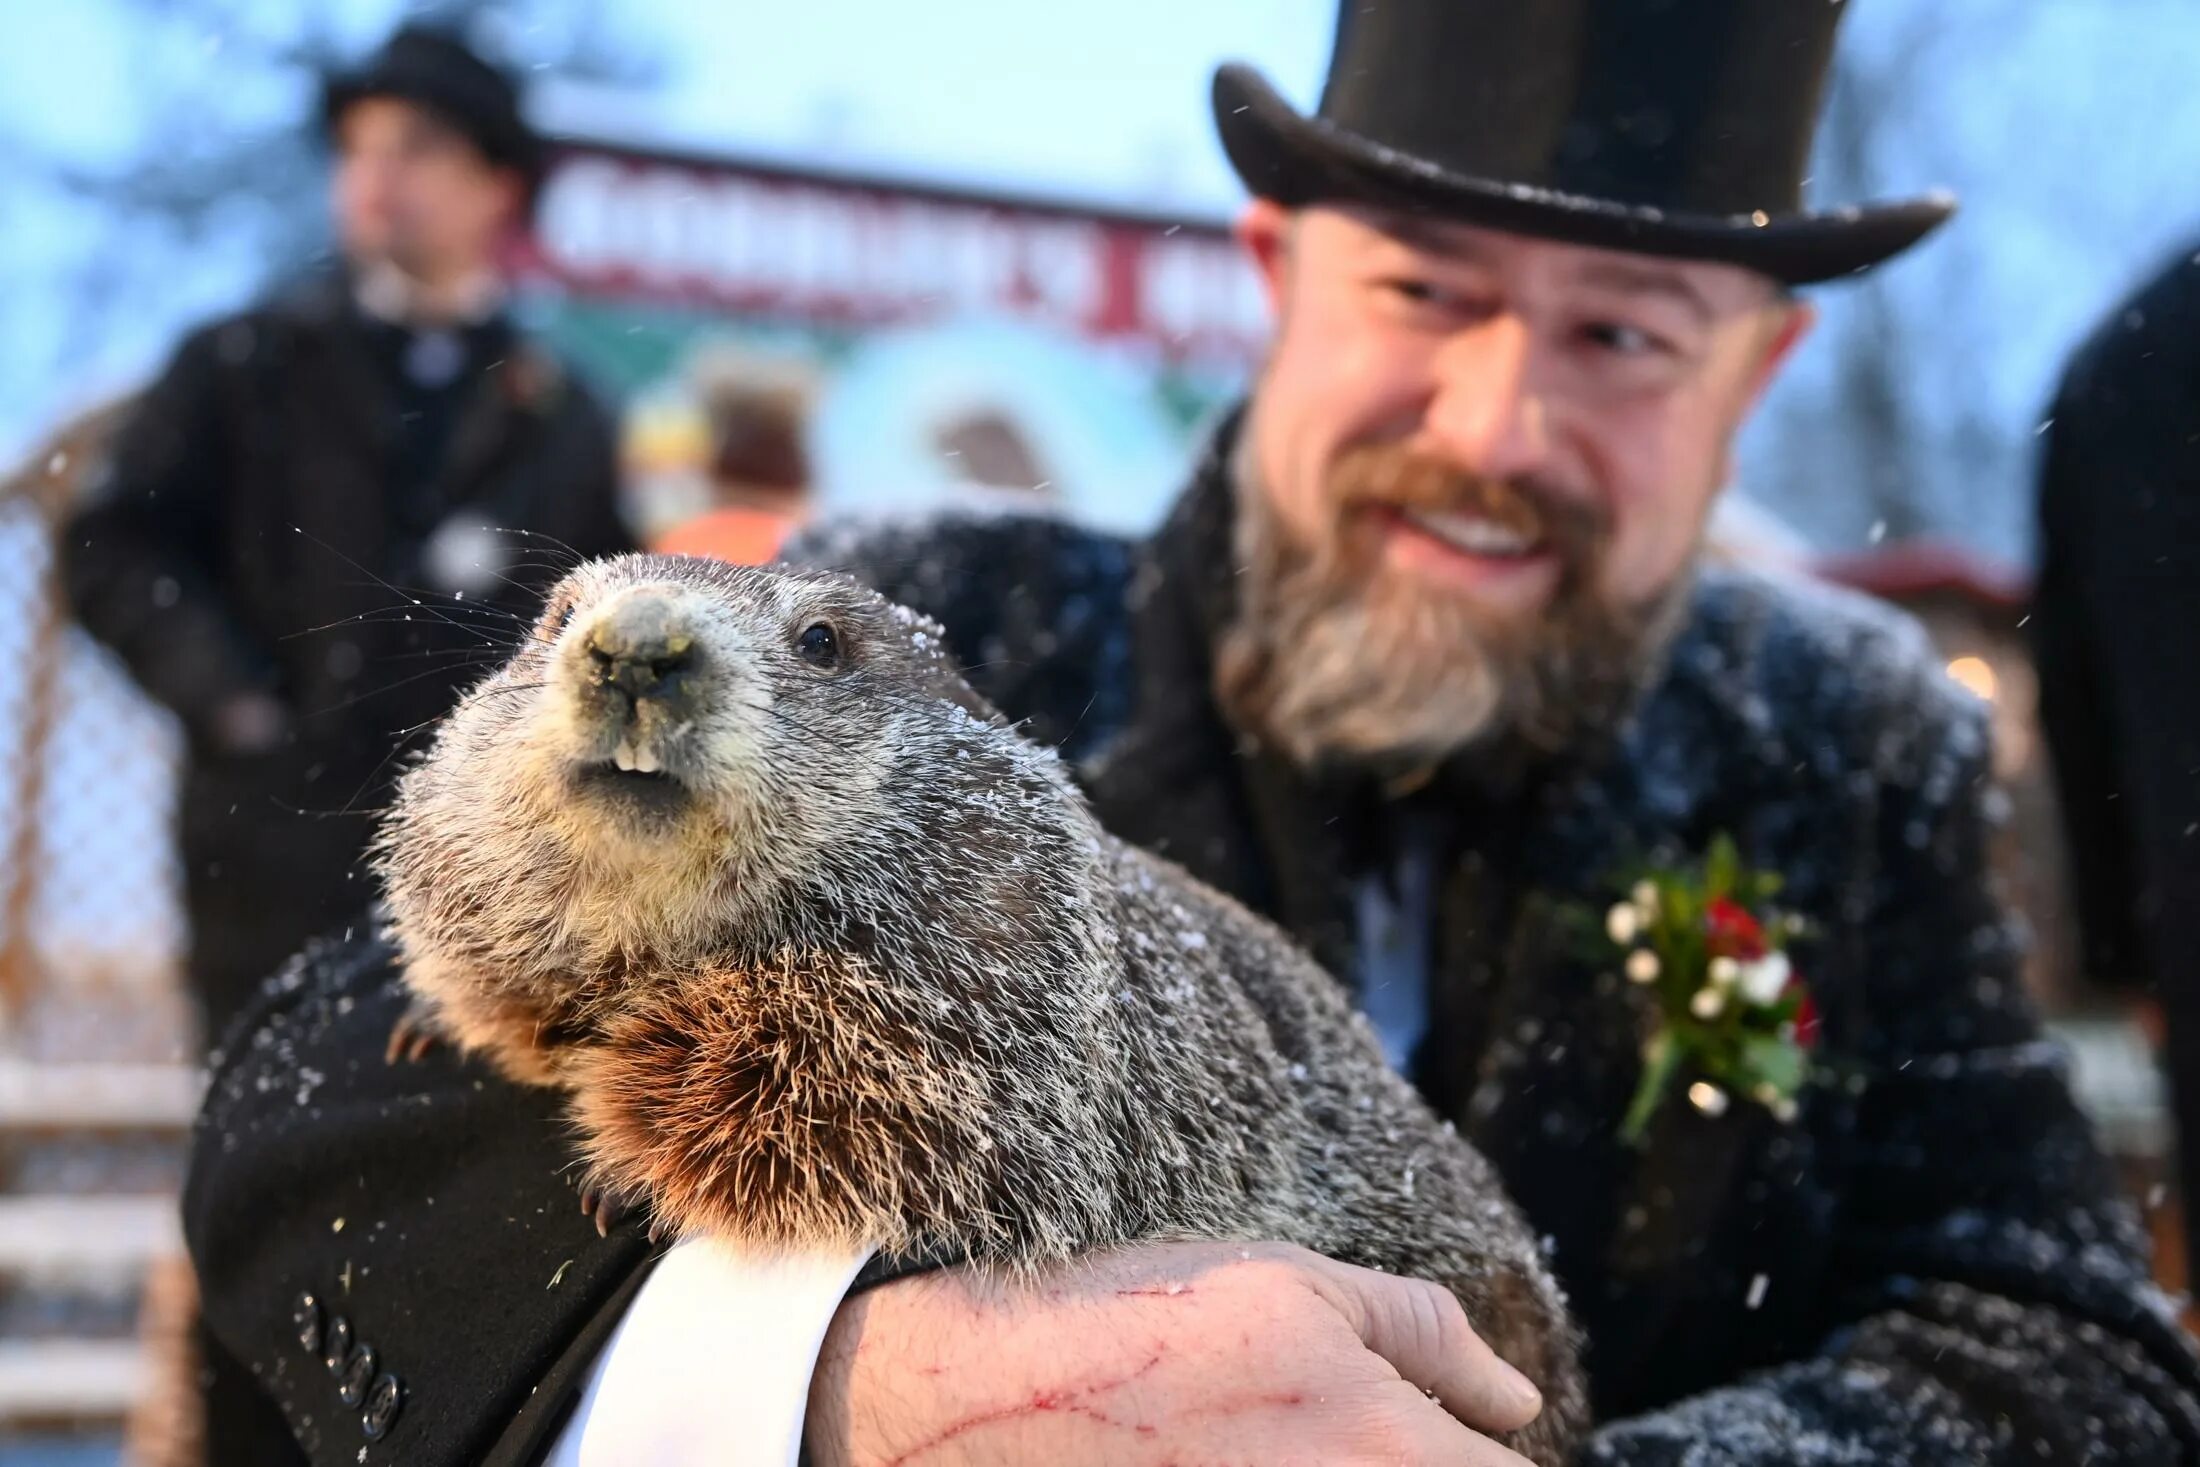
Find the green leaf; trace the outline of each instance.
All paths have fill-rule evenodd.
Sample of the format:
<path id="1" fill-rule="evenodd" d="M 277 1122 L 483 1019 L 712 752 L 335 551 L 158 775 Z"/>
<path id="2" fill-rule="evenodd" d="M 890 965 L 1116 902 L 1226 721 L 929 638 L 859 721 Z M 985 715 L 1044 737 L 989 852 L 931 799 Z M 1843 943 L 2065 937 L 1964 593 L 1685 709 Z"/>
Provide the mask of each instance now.
<path id="1" fill-rule="evenodd" d="M 1741 1061 L 1756 1083 L 1769 1083 L 1783 1095 L 1792 1096 L 1799 1090 L 1804 1080 L 1807 1058 L 1799 1046 L 1772 1036 L 1751 1034 L 1742 1038 Z"/>
<path id="2" fill-rule="evenodd" d="M 1721 832 L 1713 839 L 1707 856 L 1705 885 L 1708 898 L 1731 897 L 1735 894 L 1741 873 L 1741 865 L 1737 845 L 1729 834 Z"/>
<path id="3" fill-rule="evenodd" d="M 1639 1144 L 1651 1119 L 1662 1100 L 1681 1058 L 1681 1052 L 1669 1030 L 1658 1034 L 1647 1048 L 1642 1076 L 1620 1130 L 1620 1139 L 1631 1148 Z"/>

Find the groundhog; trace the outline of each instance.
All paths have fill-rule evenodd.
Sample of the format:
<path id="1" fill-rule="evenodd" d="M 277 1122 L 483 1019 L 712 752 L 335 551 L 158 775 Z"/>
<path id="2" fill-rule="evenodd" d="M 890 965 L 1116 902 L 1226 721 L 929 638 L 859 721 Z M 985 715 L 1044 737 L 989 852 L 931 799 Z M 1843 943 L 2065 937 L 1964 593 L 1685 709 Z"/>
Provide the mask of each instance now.
<path id="1" fill-rule="evenodd" d="M 1585 1423 L 1576 1336 L 1534 1239 L 1487 1164 L 1386 1067 L 1373 1033 L 1337 982 L 1260 917 L 1099 827 L 1058 756 L 1021 737 L 961 679 L 937 626 L 845 578 L 675 557 L 630 556 L 581 566 L 561 583 L 512 658 L 464 699 L 402 782 L 376 854 L 419 1032 L 480 1052 L 513 1079 L 569 1090 L 593 1194 L 634 1199 L 668 1232 L 722 1234 L 765 1248 L 822 1245 L 1023 1270 L 1108 1243 L 1181 1238 L 1274 1239 L 1452 1288 L 1479 1332 L 1543 1391 L 1541 1418 L 1507 1444 L 1539 1463 L 1559 1463 Z"/>

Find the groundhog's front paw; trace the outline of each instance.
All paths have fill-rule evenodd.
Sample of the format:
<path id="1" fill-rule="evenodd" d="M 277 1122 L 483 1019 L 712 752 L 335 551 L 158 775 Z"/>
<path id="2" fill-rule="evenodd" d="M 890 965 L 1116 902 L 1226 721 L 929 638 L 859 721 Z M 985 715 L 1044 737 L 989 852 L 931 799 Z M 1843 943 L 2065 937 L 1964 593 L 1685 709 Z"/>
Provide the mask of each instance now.
<path id="1" fill-rule="evenodd" d="M 443 1041 L 443 1036 L 437 1026 L 433 1008 L 418 998 L 413 998 L 393 1026 L 385 1050 L 385 1063 L 396 1064 L 400 1058 L 417 1063 L 437 1044 Z"/>

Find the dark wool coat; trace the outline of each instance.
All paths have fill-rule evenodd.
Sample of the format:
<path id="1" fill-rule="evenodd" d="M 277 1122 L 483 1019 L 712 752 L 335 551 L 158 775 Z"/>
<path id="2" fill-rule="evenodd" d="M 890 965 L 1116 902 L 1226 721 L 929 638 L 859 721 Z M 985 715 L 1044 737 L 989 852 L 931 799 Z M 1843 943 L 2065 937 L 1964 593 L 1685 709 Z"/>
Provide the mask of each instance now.
<path id="1" fill-rule="evenodd" d="M 361 314 L 340 276 L 316 278 L 265 305 L 193 332 L 137 404 L 112 451 L 102 486 L 61 536 L 66 584 L 81 624 L 120 655 L 140 685 L 178 715 L 190 743 L 179 830 L 193 934 L 192 974 L 215 1030 L 304 939 L 356 914 L 367 894 L 354 876 L 400 733 L 437 717 L 475 676 L 483 630 L 510 627 L 500 610 L 532 609 L 536 592 L 498 581 L 463 604 L 435 595 L 428 541 L 455 514 L 542 535 L 509 542 L 520 581 L 533 563 L 632 548 L 616 516 L 614 442 L 607 418 L 582 389 L 499 319 L 460 334 L 463 359 L 447 389 L 418 390 L 402 370 L 406 333 Z M 210 732 L 220 706 L 246 690 L 272 694 L 290 713 L 293 736 L 266 754 L 224 753 Z"/>
<path id="2" fill-rule="evenodd" d="M 2200 623 L 2200 259 L 2189 246 L 2133 296 L 2119 304 L 2074 355 L 2050 414 L 2039 487 L 2040 574 L 2028 627 L 2038 663 L 2041 714 L 2073 855 L 2072 874 L 2090 977 L 2152 992 L 2168 1017 L 2168 1064 L 2180 1137 L 2189 1158 L 2200 1143 L 2200 887 L 2200 681 L 2189 658 Z M 2188 1158 L 2184 1170 L 2189 1255 L 2200 1257 L 2200 1170 Z"/>
<path id="3" fill-rule="evenodd" d="M 1987 891 L 1988 747 L 1982 714 L 1947 682 L 1914 625 L 1848 595 L 1711 570 L 1668 663 L 1621 737 L 1505 787 L 1452 770 L 1420 799 L 1450 830 L 1434 948 L 1432 1027 L 1416 1063 L 1422 1088 L 1499 1167 L 1548 1247 L 1586 1328 L 1600 1429 L 1582 1460 L 1595 1464 L 2200 1463 L 2200 1364 L 2149 1278 L 2140 1234 L 2020 991 L 2011 927 Z M 393 1071 L 380 1051 L 398 1007 L 386 950 L 360 942 L 322 949 L 283 974 L 217 1071 L 198 1139 L 185 1216 L 213 1324 L 321 1463 L 519 1461 L 548 1435 L 646 1250 L 629 1231 L 599 1243 L 574 1209 L 554 1096 L 517 1090 L 449 1057 Z M 811 542 L 796 553 L 850 567 L 942 622 L 981 691 L 1079 758 L 1102 819 L 1278 919 L 1349 979 L 1349 887 L 1384 851 L 1396 812 L 1349 784 L 1318 787 L 1238 745 L 1212 706 L 1206 660 L 1231 598 L 1227 427 L 1168 526 L 1142 547 L 1047 523 L 999 519 Z M 1554 934 L 1559 906 L 1609 902 L 1605 878 L 1628 853 L 1697 853 L 1725 829 L 1822 931 L 1802 956 L 1823 1012 L 1824 1044 L 1857 1078 L 1810 1094 L 1795 1125 L 1740 1103 L 1718 1120 L 1669 1105 L 1639 1153 L 1615 1138 L 1641 1060 L 1637 994 Z M 300 1349 L 291 1309 L 305 1291 L 335 1310 L 405 1393 L 395 1428 L 369 1443 L 328 1365 Z"/>

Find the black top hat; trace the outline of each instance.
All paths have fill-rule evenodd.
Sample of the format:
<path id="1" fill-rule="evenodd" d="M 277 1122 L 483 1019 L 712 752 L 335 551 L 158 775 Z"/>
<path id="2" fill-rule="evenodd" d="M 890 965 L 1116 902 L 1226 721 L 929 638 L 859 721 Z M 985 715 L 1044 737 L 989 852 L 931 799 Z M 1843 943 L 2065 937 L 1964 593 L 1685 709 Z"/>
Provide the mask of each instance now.
<path id="1" fill-rule="evenodd" d="M 1815 117 L 1843 3 L 1830 0 L 1342 0 L 1330 72 L 1317 115 L 1301 116 L 1252 68 L 1229 63 L 1215 73 L 1212 96 L 1222 144 L 1251 192 L 1288 205 L 1353 198 L 1574 243 L 1738 264 L 1793 285 L 1863 270 L 1913 244 L 1954 212 L 1949 195 L 1812 212 L 1800 204 Z"/>
<path id="2" fill-rule="evenodd" d="M 426 107 L 466 135 L 491 163 L 511 168 L 523 175 L 530 198 L 540 182 L 545 163 L 541 141 L 521 116 L 518 88 L 506 74 L 480 57 L 451 31 L 418 23 L 399 28 L 381 49 L 355 70 L 331 74 L 323 83 L 324 124 L 332 133 L 345 109 L 368 96 L 393 96 Z"/>

